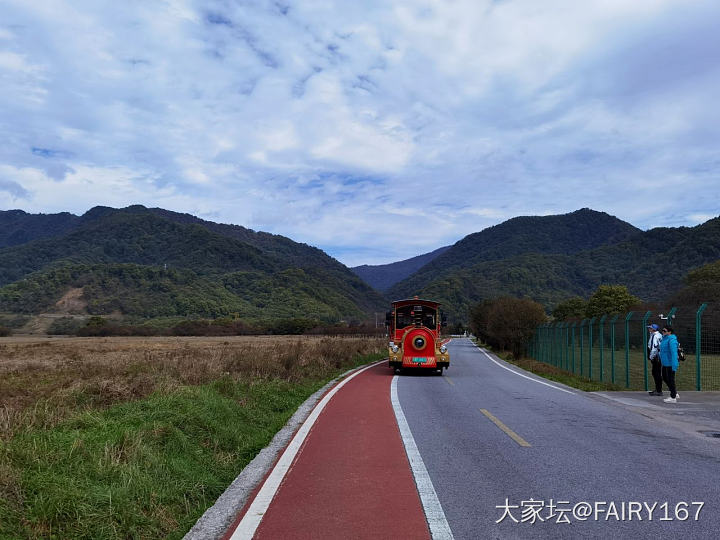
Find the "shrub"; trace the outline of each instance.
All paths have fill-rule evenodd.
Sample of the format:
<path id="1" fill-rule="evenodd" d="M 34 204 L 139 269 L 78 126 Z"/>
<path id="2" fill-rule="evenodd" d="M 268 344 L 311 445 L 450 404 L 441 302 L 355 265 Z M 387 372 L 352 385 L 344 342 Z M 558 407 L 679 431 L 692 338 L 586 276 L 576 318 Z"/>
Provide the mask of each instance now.
<path id="1" fill-rule="evenodd" d="M 0 326 L 6 327 L 11 329 L 15 329 L 20 328 L 26 324 L 30 319 L 30 317 L 21 315 L 7 315 L 5 316 L 0 316 Z"/>
<path id="2" fill-rule="evenodd" d="M 83 327 L 84 321 L 80 319 L 76 319 L 72 317 L 63 317 L 53 321 L 46 332 L 51 335 L 74 335 Z"/>

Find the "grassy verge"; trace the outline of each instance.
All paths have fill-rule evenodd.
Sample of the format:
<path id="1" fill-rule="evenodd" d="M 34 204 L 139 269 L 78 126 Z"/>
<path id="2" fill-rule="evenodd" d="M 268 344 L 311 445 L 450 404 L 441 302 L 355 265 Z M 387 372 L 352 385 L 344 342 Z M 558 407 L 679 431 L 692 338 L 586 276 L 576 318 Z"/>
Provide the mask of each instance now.
<path id="1" fill-rule="evenodd" d="M 108 405 L 91 402 L 97 385 L 88 384 L 90 402 L 78 398 L 78 387 L 66 395 L 74 407 L 66 406 L 64 414 L 48 423 L 40 422 L 27 410 L 0 441 L 0 538 L 181 538 L 243 468 L 270 439 L 310 394 L 350 367 L 381 358 L 383 353 L 353 350 L 332 361 L 313 361 L 309 352 L 319 343 L 304 345 L 289 341 L 286 352 L 266 361 L 268 373 L 258 375 L 253 358 L 228 355 L 215 376 L 198 384 L 167 384 L 167 365 L 159 371 L 166 374 L 162 383 L 140 398 L 118 400 Z M 159 366 L 145 366 L 146 374 Z M 255 366 L 248 375 L 247 362 Z"/>
<path id="2" fill-rule="evenodd" d="M 514 359 L 511 353 L 504 351 L 499 351 L 493 350 L 494 355 L 495 354 L 506 361 L 526 370 L 549 380 L 555 381 L 577 389 L 590 392 L 593 391 L 612 391 L 625 390 L 625 388 L 615 384 L 593 380 L 586 377 L 579 376 L 567 371 L 545 363 L 530 358 Z M 484 347 L 492 350 L 490 347 L 483 345 Z"/>

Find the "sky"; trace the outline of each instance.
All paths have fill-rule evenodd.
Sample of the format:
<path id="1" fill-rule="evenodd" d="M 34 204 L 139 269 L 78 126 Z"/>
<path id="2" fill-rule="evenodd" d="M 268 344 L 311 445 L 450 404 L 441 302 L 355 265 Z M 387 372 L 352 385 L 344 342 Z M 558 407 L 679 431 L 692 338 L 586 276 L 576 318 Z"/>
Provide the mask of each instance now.
<path id="1" fill-rule="evenodd" d="M 84 212 L 96 205 L 158 207 L 283 235 L 322 249 L 348 266 L 389 263 L 425 253 L 516 216 L 560 214 L 587 207 L 614 215 L 640 228 L 694 226 L 720 214 L 720 2 L 684 0 L 378 0 L 349 1 L 129 0 L 118 2 L 91 0 L 0 0 L 0 210 L 21 209 L 31 213 Z"/>

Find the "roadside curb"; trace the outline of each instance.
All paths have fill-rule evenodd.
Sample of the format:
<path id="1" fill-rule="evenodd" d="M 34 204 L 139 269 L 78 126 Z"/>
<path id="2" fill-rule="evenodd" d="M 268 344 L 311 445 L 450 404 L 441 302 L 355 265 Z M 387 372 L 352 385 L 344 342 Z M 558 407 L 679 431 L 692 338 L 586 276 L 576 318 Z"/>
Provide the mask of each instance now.
<path id="1" fill-rule="evenodd" d="M 200 518 L 185 536 L 183 540 L 196 540 L 219 539 L 223 538 L 235 520 L 239 511 L 245 506 L 249 498 L 265 478 L 274 465 L 280 453 L 285 449 L 292 438 L 311 413 L 314 408 L 324 395 L 341 380 L 358 370 L 367 366 L 359 366 L 345 372 L 329 382 L 310 396 L 297 410 L 285 425 L 245 468 L 241 472 L 217 500 Z"/>

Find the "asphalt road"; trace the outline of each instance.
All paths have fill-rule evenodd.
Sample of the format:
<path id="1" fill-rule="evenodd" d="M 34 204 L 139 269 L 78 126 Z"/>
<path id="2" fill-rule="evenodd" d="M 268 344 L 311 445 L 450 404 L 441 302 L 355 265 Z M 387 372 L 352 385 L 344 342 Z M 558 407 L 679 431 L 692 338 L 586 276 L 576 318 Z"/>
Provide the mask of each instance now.
<path id="1" fill-rule="evenodd" d="M 444 377 L 421 374 L 403 374 L 397 384 L 399 401 L 455 538 L 595 538 L 600 537 L 647 538 L 656 537 L 719 538 L 720 511 L 720 440 L 694 435 L 653 418 L 651 414 L 639 414 L 599 396 L 586 394 L 527 374 L 480 351 L 469 339 L 455 339 L 450 343 L 451 367 Z"/>

